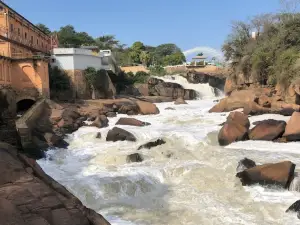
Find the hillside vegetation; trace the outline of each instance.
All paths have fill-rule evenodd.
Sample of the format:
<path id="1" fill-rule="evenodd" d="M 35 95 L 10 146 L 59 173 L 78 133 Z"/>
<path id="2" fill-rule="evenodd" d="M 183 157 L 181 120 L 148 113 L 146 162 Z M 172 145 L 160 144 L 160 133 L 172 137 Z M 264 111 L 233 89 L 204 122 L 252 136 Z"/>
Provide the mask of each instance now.
<path id="1" fill-rule="evenodd" d="M 281 13 L 279 14 L 268 14 L 255 17 L 248 22 L 236 22 L 233 24 L 232 31 L 222 49 L 224 53 L 226 60 L 229 61 L 233 72 L 231 78 L 236 79 L 239 74 L 243 73 L 244 77 L 250 78 L 258 82 L 263 85 L 268 84 L 274 85 L 278 83 L 287 87 L 291 82 L 300 77 L 300 13 Z M 252 32 L 256 31 L 256 38 L 252 38 Z"/>

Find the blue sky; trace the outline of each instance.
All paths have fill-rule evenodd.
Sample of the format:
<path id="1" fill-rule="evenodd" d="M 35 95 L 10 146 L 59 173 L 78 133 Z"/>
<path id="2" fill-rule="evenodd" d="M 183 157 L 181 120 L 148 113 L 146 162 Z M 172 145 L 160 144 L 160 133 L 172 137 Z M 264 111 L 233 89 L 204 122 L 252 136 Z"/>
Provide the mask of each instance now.
<path id="1" fill-rule="evenodd" d="M 52 30 L 58 29 L 62 26 L 69 24 L 73 24 L 77 31 L 85 31 L 95 37 L 106 34 L 114 34 L 123 43 L 130 45 L 135 41 L 139 40 L 148 45 L 158 45 L 162 43 L 175 43 L 183 50 L 187 50 L 199 46 L 208 46 L 216 49 L 220 49 L 230 30 L 231 21 L 238 20 L 245 20 L 250 17 L 258 14 L 279 11 L 280 7 L 279 0 L 185 0 L 74 0 L 4 0 L 4 2 L 34 23 L 44 23 Z"/>

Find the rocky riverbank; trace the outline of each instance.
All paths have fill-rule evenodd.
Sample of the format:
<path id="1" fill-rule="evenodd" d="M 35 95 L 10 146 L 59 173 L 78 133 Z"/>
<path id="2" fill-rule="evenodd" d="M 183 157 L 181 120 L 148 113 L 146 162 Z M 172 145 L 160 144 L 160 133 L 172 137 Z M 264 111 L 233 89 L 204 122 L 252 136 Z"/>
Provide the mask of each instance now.
<path id="1" fill-rule="evenodd" d="M 110 225 L 101 215 L 90 209 L 83 206 L 81 202 L 65 188 L 46 174 L 35 161 L 18 152 L 15 148 L 7 144 L 0 142 L 0 169 L 1 173 L 0 184 L 0 217 L 1 225 L 89 225 Z"/>

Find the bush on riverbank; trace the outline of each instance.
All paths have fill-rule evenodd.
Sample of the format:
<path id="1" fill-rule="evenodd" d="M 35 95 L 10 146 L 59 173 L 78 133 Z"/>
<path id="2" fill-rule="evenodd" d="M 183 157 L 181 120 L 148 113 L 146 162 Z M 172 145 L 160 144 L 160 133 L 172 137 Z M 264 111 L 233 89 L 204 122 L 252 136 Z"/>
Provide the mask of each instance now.
<path id="1" fill-rule="evenodd" d="M 271 84 L 273 85 L 277 83 L 287 86 L 294 80 L 300 77 L 300 59 L 300 14 L 284 13 L 280 14 L 269 14 L 255 17 L 249 22 L 237 22 L 233 24 L 232 32 L 223 46 L 222 49 L 224 53 L 226 60 L 230 61 L 233 71 L 232 78 L 236 79 L 239 74 L 243 73 L 245 77 L 254 79 L 261 84 Z M 256 31 L 256 38 L 252 38 L 251 35 L 252 31 Z"/>

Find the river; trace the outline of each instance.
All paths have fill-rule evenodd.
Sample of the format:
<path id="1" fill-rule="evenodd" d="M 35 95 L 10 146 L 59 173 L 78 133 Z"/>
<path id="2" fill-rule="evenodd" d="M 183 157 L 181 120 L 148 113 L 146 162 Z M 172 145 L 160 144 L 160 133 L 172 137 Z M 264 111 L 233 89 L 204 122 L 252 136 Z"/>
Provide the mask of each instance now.
<path id="1" fill-rule="evenodd" d="M 283 160 L 289 160 L 300 165 L 300 143 L 290 143 L 286 144 L 257 141 L 250 141 L 235 143 L 225 147 L 218 146 L 217 139 L 217 133 L 220 128 L 219 124 L 225 121 L 228 113 L 214 114 L 209 114 L 208 110 L 215 104 L 214 90 L 203 84 L 192 88 L 198 91 L 202 100 L 188 101 L 188 105 L 174 105 L 174 103 L 159 103 L 160 114 L 145 116 L 138 115 L 133 117 L 152 124 L 150 126 L 142 127 L 121 126 L 137 137 L 137 142 L 106 142 L 105 138 L 107 133 L 122 115 L 109 119 L 109 127 L 101 129 L 93 127 L 83 127 L 66 138 L 70 145 L 67 150 L 57 149 L 48 151 L 50 160 L 43 159 L 38 161 L 45 172 L 62 184 L 82 201 L 87 206 L 99 212 L 113 225 L 212 225 L 243 224 L 247 225 L 290 224 L 300 223 L 295 214 L 286 214 L 285 211 L 292 203 L 300 198 L 300 193 L 278 189 L 266 188 L 257 185 L 244 188 L 235 176 L 238 161 L 245 157 L 252 159 L 258 163 L 277 162 Z M 150 149 L 136 150 L 140 145 L 157 138 L 164 138 L 166 144 Z M 126 156 L 137 152 L 143 155 L 144 161 L 140 163 L 126 163 Z M 279 115 L 263 115 L 249 118 L 251 122 L 268 118 L 289 119 Z M 96 134 L 100 131 L 103 139 L 96 139 Z M 171 106 L 176 110 L 164 110 Z M 183 83 L 176 78 L 176 82 Z"/>

